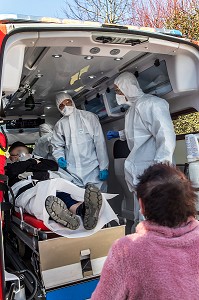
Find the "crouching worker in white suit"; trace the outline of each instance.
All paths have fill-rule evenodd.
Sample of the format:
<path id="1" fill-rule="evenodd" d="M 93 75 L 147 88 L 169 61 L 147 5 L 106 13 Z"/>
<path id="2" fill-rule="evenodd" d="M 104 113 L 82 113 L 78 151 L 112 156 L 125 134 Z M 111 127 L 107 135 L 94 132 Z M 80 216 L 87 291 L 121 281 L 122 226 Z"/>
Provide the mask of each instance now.
<path id="1" fill-rule="evenodd" d="M 61 91 L 56 98 L 56 104 L 63 117 L 56 123 L 51 141 L 53 148 L 53 155 L 58 163 L 59 167 L 63 169 L 71 175 L 71 182 L 83 188 L 88 182 L 95 184 L 102 191 L 106 191 L 107 187 L 106 182 L 108 178 L 108 167 L 109 163 L 105 141 L 101 126 L 97 116 L 90 112 L 77 109 L 70 95 Z"/>
<path id="2" fill-rule="evenodd" d="M 58 170 L 58 166 L 55 161 L 47 159 L 40 159 L 30 158 L 30 154 L 28 154 L 26 146 L 21 144 L 20 149 L 20 153 L 18 153 L 18 160 L 12 163 L 8 163 L 5 170 L 9 180 L 9 184 L 12 188 L 15 196 L 17 206 L 21 206 L 29 213 L 35 215 L 38 219 L 45 220 L 44 212 L 42 206 L 45 205 L 45 208 L 51 219 L 69 229 L 74 230 L 78 229 L 80 225 L 80 219 L 82 220 L 83 228 L 86 230 L 93 230 L 97 225 L 100 212 L 103 203 L 102 199 L 102 195 L 98 188 L 92 184 L 87 183 L 84 195 L 84 201 L 77 201 L 71 197 L 71 191 L 75 193 L 75 186 L 63 179 L 54 179 L 48 180 L 53 172 Z M 11 147 L 11 151 L 15 151 L 20 148 L 16 145 L 17 147 Z M 55 195 L 50 194 L 55 188 Z M 47 197 L 42 198 L 43 195 L 47 195 Z M 48 223 L 44 225 L 48 227 Z M 67 183 L 68 187 L 68 194 L 67 191 Z M 63 186 L 64 191 L 61 190 Z"/>
<path id="3" fill-rule="evenodd" d="M 128 104 L 129 108 L 125 116 L 125 129 L 121 131 L 110 131 L 106 134 L 108 139 L 119 138 L 123 141 L 126 140 L 130 151 L 131 151 L 125 162 L 125 178 L 130 191 L 134 191 L 138 181 L 137 177 L 143 173 L 151 164 L 162 162 L 172 162 L 173 153 L 175 149 L 176 139 L 167 101 L 161 98 L 152 95 L 146 94 L 142 91 L 136 78 L 131 72 L 124 72 L 117 77 L 114 82 L 116 95 L 117 105 Z M 139 205 L 136 197 L 135 196 L 134 205 L 134 219 L 136 225 L 139 219 Z"/>

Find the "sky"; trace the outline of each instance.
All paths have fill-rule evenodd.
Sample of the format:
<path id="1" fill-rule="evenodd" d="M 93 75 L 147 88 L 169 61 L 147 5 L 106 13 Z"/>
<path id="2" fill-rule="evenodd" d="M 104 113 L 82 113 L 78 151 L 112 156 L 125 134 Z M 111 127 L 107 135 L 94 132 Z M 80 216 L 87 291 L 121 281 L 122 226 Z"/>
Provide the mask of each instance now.
<path id="1" fill-rule="evenodd" d="M 65 2 L 69 0 L 15 0 L 0 0 L 0 14 L 7 14 L 11 13 L 16 14 L 20 14 L 36 16 L 42 16 L 64 18 L 64 14 L 62 10 L 65 6 Z"/>

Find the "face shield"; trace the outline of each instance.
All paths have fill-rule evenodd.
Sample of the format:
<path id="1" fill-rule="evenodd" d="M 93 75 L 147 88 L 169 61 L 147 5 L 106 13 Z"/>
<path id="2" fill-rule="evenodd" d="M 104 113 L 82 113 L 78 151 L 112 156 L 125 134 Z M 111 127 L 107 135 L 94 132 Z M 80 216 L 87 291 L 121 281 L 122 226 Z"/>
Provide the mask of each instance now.
<path id="1" fill-rule="evenodd" d="M 31 158 L 32 158 L 32 154 L 22 152 L 22 153 L 19 154 L 19 160 L 17 161 L 25 161 Z"/>

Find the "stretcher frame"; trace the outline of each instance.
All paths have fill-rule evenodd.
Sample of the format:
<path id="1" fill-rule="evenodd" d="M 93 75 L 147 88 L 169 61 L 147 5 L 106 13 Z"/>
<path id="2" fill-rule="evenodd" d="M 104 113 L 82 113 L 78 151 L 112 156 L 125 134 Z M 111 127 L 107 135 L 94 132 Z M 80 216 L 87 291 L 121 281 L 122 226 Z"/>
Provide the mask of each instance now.
<path id="1" fill-rule="evenodd" d="M 29 248 L 31 249 L 34 254 L 34 258 L 37 261 L 32 262 L 35 271 L 46 293 L 50 291 L 69 286 L 86 282 L 99 278 L 102 268 L 110 247 L 115 240 L 125 235 L 125 226 L 108 227 L 101 230 L 94 235 L 84 238 L 76 238 L 78 239 L 61 237 L 50 231 L 46 231 L 28 224 L 24 219 L 23 209 L 18 206 L 19 216 L 12 215 L 11 220 L 11 229 L 15 236 Z M 79 249 L 79 256 L 67 258 L 63 251 L 59 250 L 70 248 L 69 254 L 76 251 L 72 251 L 73 247 L 72 243 L 75 244 L 74 249 Z M 96 247 L 96 241 L 102 241 L 103 245 L 103 251 L 99 251 Z M 47 259 L 49 254 L 57 246 L 57 253 L 54 253 L 54 257 Z M 91 268 L 85 271 L 83 266 L 82 261 L 90 264 Z M 85 241 L 88 241 L 89 246 L 85 243 Z M 60 262 L 64 262 L 62 267 Z M 81 244 L 83 248 L 81 250 Z"/>

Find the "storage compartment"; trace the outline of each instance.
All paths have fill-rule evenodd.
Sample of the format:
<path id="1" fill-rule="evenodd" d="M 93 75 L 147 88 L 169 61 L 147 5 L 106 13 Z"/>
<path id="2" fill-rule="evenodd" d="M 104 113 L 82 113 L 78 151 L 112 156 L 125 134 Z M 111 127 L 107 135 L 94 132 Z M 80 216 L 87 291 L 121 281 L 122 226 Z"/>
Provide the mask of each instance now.
<path id="1" fill-rule="evenodd" d="M 43 241 L 39 241 L 39 251 L 41 272 L 44 284 L 46 290 L 71 283 L 89 279 L 100 275 L 102 268 L 107 256 L 108 252 L 114 241 L 124 236 L 125 234 L 125 226 L 118 226 L 116 227 L 106 228 L 101 230 L 95 234 L 84 238 L 65 238 L 61 237 Z"/>

